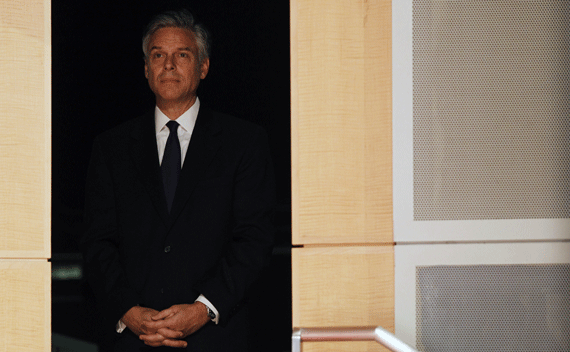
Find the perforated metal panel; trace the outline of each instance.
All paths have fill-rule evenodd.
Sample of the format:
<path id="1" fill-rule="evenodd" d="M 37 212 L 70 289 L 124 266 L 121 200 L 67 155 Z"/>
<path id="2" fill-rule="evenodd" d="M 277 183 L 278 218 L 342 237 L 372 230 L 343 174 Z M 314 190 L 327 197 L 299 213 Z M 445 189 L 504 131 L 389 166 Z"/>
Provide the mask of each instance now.
<path id="1" fill-rule="evenodd" d="M 416 345 L 419 350 L 429 352 L 462 351 L 485 352 L 511 351 L 522 352 L 570 351 L 570 264 L 536 264 L 528 265 L 431 266 L 416 268 Z"/>
<path id="2" fill-rule="evenodd" d="M 413 0 L 413 103 L 414 125 L 414 220 L 449 220 L 570 218 L 570 177 L 570 144 L 569 61 L 570 1 L 552 0 L 451 0 Z"/>

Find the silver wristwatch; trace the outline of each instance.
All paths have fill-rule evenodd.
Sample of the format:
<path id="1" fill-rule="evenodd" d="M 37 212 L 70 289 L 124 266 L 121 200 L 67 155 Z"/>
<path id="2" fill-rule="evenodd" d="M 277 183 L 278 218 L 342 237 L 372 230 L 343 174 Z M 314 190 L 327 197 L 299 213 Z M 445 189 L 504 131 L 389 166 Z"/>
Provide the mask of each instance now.
<path id="1" fill-rule="evenodd" d="M 207 306 L 208 313 L 208 317 L 212 320 L 214 320 L 216 318 L 216 314 L 208 307 Z"/>

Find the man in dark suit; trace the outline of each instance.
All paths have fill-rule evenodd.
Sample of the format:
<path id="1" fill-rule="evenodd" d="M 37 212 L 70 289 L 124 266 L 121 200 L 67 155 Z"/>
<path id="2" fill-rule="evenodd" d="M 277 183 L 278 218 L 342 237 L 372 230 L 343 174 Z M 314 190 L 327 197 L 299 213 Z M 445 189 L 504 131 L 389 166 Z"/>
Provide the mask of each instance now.
<path id="1" fill-rule="evenodd" d="M 271 218 L 274 202 L 274 183 L 266 133 L 256 125 L 202 107 L 196 93 L 200 80 L 205 78 L 209 69 L 209 47 L 207 33 L 187 11 L 162 13 L 150 23 L 143 39 L 145 58 L 145 75 L 156 98 L 155 111 L 127 122 L 97 137 L 94 143 L 86 187 L 86 231 L 81 241 L 88 281 L 108 320 L 102 320 L 103 328 L 116 331 L 115 351 L 142 351 L 175 347 L 191 351 L 247 351 L 247 310 L 243 309 L 248 291 L 266 264 L 273 241 Z"/>

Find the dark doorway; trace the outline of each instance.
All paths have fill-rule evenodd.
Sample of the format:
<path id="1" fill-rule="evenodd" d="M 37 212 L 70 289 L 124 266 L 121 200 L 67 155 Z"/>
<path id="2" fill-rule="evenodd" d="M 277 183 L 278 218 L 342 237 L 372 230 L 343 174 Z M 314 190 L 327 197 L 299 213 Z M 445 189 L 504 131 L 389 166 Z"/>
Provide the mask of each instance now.
<path id="1" fill-rule="evenodd" d="M 174 1 L 111 1 L 81 2 L 69 0 L 52 0 L 53 112 L 52 250 L 53 284 L 52 333 L 99 345 L 100 332 L 89 291 L 83 281 L 78 243 L 82 228 L 85 177 L 93 138 L 101 132 L 152 109 L 155 101 L 144 77 L 141 43 L 143 27 L 155 13 L 166 8 L 189 7 L 212 32 L 213 42 L 210 73 L 199 89 L 200 100 L 217 110 L 254 122 L 264 127 L 269 134 L 278 187 L 278 197 L 276 245 L 271 266 L 257 285 L 253 298 L 256 302 L 255 323 L 259 351 L 290 351 L 291 313 L 290 268 L 291 227 L 290 200 L 290 128 L 289 1 L 255 1 L 239 2 L 218 0 Z"/>

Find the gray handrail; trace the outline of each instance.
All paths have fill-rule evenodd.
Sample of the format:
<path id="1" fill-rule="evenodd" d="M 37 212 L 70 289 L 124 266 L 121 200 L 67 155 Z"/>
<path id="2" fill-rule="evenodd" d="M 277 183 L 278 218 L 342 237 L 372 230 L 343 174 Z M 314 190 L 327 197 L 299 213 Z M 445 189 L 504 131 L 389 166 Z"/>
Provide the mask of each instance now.
<path id="1" fill-rule="evenodd" d="M 419 352 L 406 344 L 391 333 L 381 327 L 349 327 L 347 328 L 302 328 L 294 330 L 292 336 L 292 352 L 301 352 L 301 341 L 375 341 L 381 344 L 390 350 L 396 352 Z"/>

